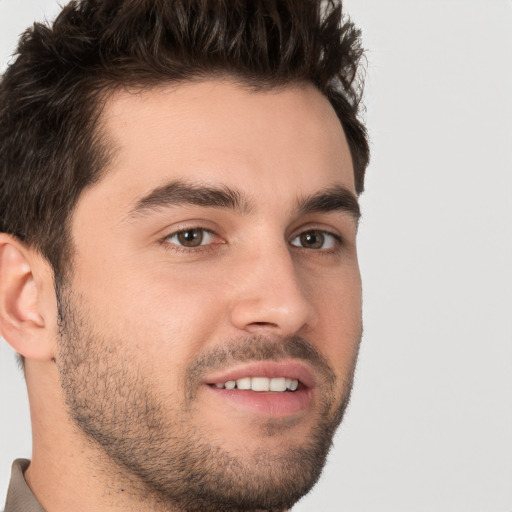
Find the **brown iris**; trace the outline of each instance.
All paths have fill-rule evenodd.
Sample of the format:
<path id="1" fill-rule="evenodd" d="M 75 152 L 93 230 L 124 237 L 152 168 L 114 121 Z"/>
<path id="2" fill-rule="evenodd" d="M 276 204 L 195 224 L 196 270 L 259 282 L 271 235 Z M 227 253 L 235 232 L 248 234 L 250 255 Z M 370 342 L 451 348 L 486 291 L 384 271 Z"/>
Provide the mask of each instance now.
<path id="1" fill-rule="evenodd" d="M 200 246 L 203 241 L 204 235 L 204 229 L 188 229 L 190 230 L 185 230 L 178 233 L 177 236 L 179 242 L 182 246 L 189 247 L 195 247 Z"/>
<path id="2" fill-rule="evenodd" d="M 300 242 L 303 247 L 313 249 L 319 249 L 323 247 L 325 241 L 325 237 L 323 233 L 319 231 L 309 231 L 301 234 L 300 237 Z"/>

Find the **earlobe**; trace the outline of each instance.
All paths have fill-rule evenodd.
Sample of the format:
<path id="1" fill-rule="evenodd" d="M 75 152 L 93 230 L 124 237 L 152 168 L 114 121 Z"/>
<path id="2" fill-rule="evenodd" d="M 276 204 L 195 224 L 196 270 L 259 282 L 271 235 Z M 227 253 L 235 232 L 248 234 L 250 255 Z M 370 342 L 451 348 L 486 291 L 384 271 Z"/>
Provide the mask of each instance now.
<path id="1" fill-rule="evenodd" d="M 40 266 L 36 262 L 41 256 L 35 256 L 34 251 L 15 238 L 2 233 L 0 237 L 0 332 L 3 337 L 16 351 L 27 359 L 44 360 L 50 360 L 53 356 L 53 344 L 48 333 L 47 325 L 41 306 L 41 298 L 42 292 L 36 274 Z"/>

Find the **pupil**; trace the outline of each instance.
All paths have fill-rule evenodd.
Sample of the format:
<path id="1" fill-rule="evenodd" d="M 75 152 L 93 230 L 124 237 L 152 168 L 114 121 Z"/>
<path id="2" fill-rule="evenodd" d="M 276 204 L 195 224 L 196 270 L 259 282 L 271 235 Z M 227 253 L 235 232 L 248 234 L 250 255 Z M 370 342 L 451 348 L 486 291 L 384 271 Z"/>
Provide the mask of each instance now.
<path id="1" fill-rule="evenodd" d="M 189 230 L 179 233 L 178 238 L 180 242 L 183 246 L 192 247 L 198 246 L 202 243 L 203 235 L 202 231 L 195 229 Z"/>
<path id="2" fill-rule="evenodd" d="M 324 242 L 324 238 L 323 234 L 317 231 L 312 232 L 308 232 L 301 235 L 301 244 L 306 247 L 311 248 L 321 248 Z"/>

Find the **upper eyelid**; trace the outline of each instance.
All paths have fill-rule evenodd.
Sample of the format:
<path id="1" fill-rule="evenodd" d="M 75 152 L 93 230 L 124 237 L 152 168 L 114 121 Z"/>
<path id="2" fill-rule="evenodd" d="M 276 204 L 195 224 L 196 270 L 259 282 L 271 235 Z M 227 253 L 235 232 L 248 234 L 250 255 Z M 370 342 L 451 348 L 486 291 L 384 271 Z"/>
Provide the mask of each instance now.
<path id="1" fill-rule="evenodd" d="M 210 229 L 204 227 L 198 226 L 194 226 L 190 227 L 186 227 L 175 230 L 174 230 L 168 234 L 161 238 L 164 242 L 171 238 L 185 232 L 195 230 L 201 230 L 207 233 L 213 237 L 221 238 L 216 232 Z M 209 245 L 211 244 L 207 244 L 205 245 Z"/>
<path id="2" fill-rule="evenodd" d="M 315 229 L 308 229 L 298 232 L 295 236 L 290 237 L 289 241 L 290 245 L 299 249 L 320 251 L 325 251 L 325 249 L 311 249 L 304 247 L 296 246 L 290 243 L 294 240 L 300 237 L 304 233 L 315 231 L 322 233 L 333 238 L 336 244 L 340 247 L 345 244 L 345 239 L 342 235 L 331 232 L 327 230 Z"/>
<path id="3" fill-rule="evenodd" d="M 178 226 L 174 226 L 171 228 L 167 228 L 160 232 L 164 234 L 159 237 L 164 239 L 169 238 L 180 233 L 193 230 L 202 230 L 216 236 L 220 236 L 215 229 L 210 228 L 200 224 L 192 224 L 188 225 Z"/>
<path id="4" fill-rule="evenodd" d="M 191 227 L 187 227 L 176 229 L 175 229 L 169 233 L 166 237 L 166 238 L 185 232 L 195 230 L 201 230 L 212 234 L 216 234 L 215 231 L 211 230 L 211 229 L 200 226 L 189 226 Z"/>
<path id="5" fill-rule="evenodd" d="M 330 235 L 341 241 L 345 240 L 345 237 L 340 230 L 333 227 L 321 226 L 313 224 L 310 226 L 303 226 L 299 228 L 295 229 L 289 237 L 290 240 L 295 238 L 301 234 L 304 233 L 315 231 Z"/>

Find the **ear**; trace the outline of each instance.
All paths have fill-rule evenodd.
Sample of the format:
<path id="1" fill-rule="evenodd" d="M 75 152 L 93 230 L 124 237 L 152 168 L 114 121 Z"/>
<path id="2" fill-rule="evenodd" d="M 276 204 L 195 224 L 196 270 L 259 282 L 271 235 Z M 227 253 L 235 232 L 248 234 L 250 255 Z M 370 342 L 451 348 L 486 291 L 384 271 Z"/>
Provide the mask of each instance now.
<path id="1" fill-rule="evenodd" d="M 4 233 L 0 233 L 0 333 L 3 337 L 16 351 L 27 359 L 42 361 L 48 361 L 54 357 L 55 349 L 55 336 L 54 327 L 56 323 L 56 304 L 53 282 L 53 273 L 50 266 L 38 252 L 30 248 L 15 238 Z"/>

